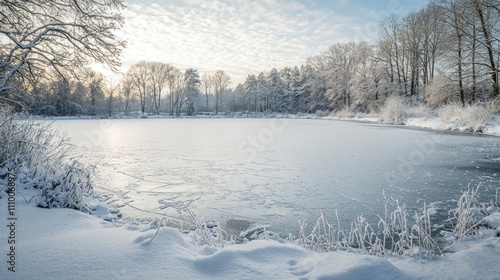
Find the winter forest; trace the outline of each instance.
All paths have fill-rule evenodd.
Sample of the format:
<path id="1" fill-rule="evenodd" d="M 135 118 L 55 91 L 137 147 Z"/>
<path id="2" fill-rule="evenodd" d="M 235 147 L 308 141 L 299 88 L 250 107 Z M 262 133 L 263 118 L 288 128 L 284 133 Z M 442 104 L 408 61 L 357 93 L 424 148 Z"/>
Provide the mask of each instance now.
<path id="1" fill-rule="evenodd" d="M 73 54 L 54 50 L 64 47 L 65 42 L 50 45 L 48 49 L 43 49 L 43 44 L 49 46 L 50 42 L 41 42 L 33 48 L 14 46 L 17 42 L 2 43 L 2 61 L 0 65 L 2 96 L 20 110 L 26 110 L 35 115 L 57 116 L 74 115 L 110 116 L 140 112 L 152 115 L 188 115 L 212 113 L 260 112 L 299 113 L 338 112 L 342 110 L 366 113 L 377 112 L 389 96 L 400 96 L 412 104 L 425 104 L 432 107 L 455 102 L 463 106 L 471 104 L 482 104 L 489 108 L 498 108 L 495 103 L 499 94 L 498 76 L 500 67 L 500 3 L 493 0 L 433 0 L 423 9 L 399 19 L 395 14 L 380 21 L 377 42 L 350 42 L 336 43 L 323 52 L 309 58 L 302 66 L 292 66 L 281 69 L 264 69 L 259 73 L 249 73 L 244 83 L 235 84 L 223 69 L 208 73 L 201 73 L 196 68 L 182 69 L 160 61 L 141 61 L 134 64 L 119 79 L 112 79 L 92 70 L 85 69 L 83 61 Z M 74 46 L 83 47 L 86 43 L 61 32 Z M 90 50 L 93 57 L 107 62 L 106 54 Z M 108 51 L 118 54 L 122 41 Z M 95 37 L 89 40 L 89 44 L 103 39 Z M 24 40 L 29 39 L 34 33 L 25 35 Z M 46 41 L 59 39 L 42 37 Z M 99 15 L 94 15 L 94 20 L 99 20 Z M 112 66 L 117 61 L 108 61 Z M 17 69 L 11 65 L 20 65 Z"/>

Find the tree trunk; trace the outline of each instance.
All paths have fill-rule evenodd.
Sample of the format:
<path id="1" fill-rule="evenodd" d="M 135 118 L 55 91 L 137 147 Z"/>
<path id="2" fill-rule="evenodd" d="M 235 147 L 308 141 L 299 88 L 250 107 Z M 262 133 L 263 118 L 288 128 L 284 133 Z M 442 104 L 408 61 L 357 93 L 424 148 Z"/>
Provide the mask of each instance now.
<path id="1" fill-rule="evenodd" d="M 472 47 L 472 52 L 471 56 L 472 62 L 472 93 L 473 103 L 476 103 L 477 101 L 476 82 L 476 67 L 475 63 L 476 51 L 476 27 L 475 22 L 473 22 Z"/>
<path id="2" fill-rule="evenodd" d="M 477 14 L 480 20 L 483 33 L 485 39 L 485 43 L 488 53 L 490 64 L 491 76 L 493 83 L 493 91 L 495 96 L 499 96 L 499 90 L 497 70 L 495 65 L 495 61 L 493 51 L 491 39 L 491 35 L 488 30 L 484 17 L 483 12 L 481 5 L 482 1 L 475 1 L 475 5 Z"/>
<path id="3" fill-rule="evenodd" d="M 465 101 L 463 85 L 463 81 L 462 64 L 462 48 L 461 37 L 459 36 L 460 38 L 458 44 L 457 55 L 458 53 L 458 69 L 459 83 L 460 99 L 463 107 L 465 107 Z"/>

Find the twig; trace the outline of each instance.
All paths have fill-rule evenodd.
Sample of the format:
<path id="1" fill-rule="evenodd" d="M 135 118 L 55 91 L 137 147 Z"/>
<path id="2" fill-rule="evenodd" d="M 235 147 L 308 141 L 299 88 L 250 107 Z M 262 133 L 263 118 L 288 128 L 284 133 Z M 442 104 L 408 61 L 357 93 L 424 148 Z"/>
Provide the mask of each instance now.
<path id="1" fill-rule="evenodd" d="M 158 227 L 155 233 L 150 240 L 149 239 L 148 245 L 151 244 L 151 243 L 155 237 L 158 233 L 161 227 L 162 222 L 164 218 L 161 218 L 160 223 L 159 221 Z"/>

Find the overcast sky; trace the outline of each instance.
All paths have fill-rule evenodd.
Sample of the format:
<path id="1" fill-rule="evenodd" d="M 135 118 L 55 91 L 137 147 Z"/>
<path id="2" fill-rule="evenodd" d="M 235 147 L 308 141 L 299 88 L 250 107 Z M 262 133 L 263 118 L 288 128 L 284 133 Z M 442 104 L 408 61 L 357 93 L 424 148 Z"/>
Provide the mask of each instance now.
<path id="1" fill-rule="evenodd" d="M 327 1 L 281 0 L 126 0 L 127 7 L 124 12 L 125 24 L 119 34 L 128 40 L 128 45 L 123 54 L 123 71 L 139 60 L 167 62 L 183 70 L 190 67 L 198 69 L 200 73 L 211 72 L 221 69 L 227 72 L 232 78 L 232 86 L 244 81 L 247 75 L 269 70 L 274 67 L 279 69 L 285 66 L 302 65 L 308 57 L 320 53 L 336 42 L 363 40 L 372 42 L 376 40 L 378 20 L 392 13 L 401 16 L 420 9 L 427 4 L 428 0 L 333 0 Z"/>

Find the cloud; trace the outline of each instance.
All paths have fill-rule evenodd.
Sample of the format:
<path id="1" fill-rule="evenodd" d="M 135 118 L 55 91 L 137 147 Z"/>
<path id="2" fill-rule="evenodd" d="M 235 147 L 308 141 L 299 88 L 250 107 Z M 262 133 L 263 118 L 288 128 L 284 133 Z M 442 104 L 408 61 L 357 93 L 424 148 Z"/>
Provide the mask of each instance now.
<path id="1" fill-rule="evenodd" d="M 232 76 L 233 86 L 244 81 L 247 75 L 269 70 L 274 67 L 279 68 L 303 64 L 308 57 L 318 54 L 337 41 L 353 38 L 353 33 L 361 31 L 363 25 L 355 24 L 355 19 L 327 10 L 323 10 L 317 5 L 306 5 L 302 2 L 281 0 L 201 0 L 165 1 L 160 4 L 140 2 L 137 0 L 124 11 L 126 23 L 119 35 L 128 39 L 128 45 L 123 54 L 124 71 L 134 63 L 141 60 L 158 61 L 169 63 L 181 69 L 196 68 L 201 72 L 213 72 L 221 68 Z"/>

